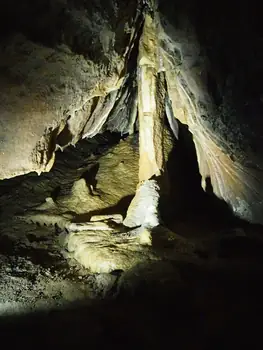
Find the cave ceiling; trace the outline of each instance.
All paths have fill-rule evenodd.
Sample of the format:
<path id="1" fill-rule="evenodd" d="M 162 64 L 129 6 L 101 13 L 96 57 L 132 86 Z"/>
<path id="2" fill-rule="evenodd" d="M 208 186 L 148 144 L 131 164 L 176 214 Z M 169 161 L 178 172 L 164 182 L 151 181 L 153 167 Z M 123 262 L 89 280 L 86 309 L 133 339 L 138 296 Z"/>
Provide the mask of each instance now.
<path id="1" fill-rule="evenodd" d="M 262 184 L 262 109 L 263 97 L 261 88 L 263 43 L 261 33 L 260 17 L 255 9 L 244 4 L 237 7 L 224 1 L 209 4 L 192 1 L 163 1 L 155 2 L 135 0 L 52 0 L 22 1 L 10 0 L 4 2 L 1 12 L 0 59 L 0 179 L 6 179 L 34 171 L 38 173 L 49 171 L 53 165 L 56 151 L 77 143 L 80 139 L 92 137 L 105 130 L 115 131 L 126 134 L 135 132 L 138 109 L 138 87 L 140 74 L 139 47 L 147 13 L 155 12 L 158 59 L 156 74 L 162 72 L 167 96 L 161 94 L 170 125 L 176 135 L 176 119 L 187 126 L 193 136 L 203 188 L 210 177 L 215 194 L 230 204 L 237 214 L 254 222 L 262 222 L 261 214 L 263 189 Z"/>

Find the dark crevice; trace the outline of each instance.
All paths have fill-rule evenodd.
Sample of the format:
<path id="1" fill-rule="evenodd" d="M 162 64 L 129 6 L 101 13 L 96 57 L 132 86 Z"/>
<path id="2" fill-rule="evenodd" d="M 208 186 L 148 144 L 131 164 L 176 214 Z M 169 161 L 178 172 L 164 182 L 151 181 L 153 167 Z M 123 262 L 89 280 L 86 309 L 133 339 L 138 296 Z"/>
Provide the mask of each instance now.
<path id="1" fill-rule="evenodd" d="M 92 103 L 90 111 L 90 116 L 92 116 L 92 114 L 93 114 L 95 110 L 98 105 L 100 98 L 100 96 L 97 96 L 92 99 Z"/>
<path id="2" fill-rule="evenodd" d="M 132 194 L 121 199 L 116 205 L 97 210 L 89 211 L 88 213 L 76 215 L 75 220 L 77 222 L 85 222 L 89 221 L 92 216 L 97 215 L 106 215 L 119 214 L 123 215 L 124 218 L 126 214 L 129 206 L 134 196 Z"/>
<path id="3" fill-rule="evenodd" d="M 51 127 L 50 132 L 50 136 L 48 146 L 48 162 L 51 159 L 56 149 L 56 145 L 57 137 L 59 129 L 59 127 L 58 127 L 53 130 Z"/>
<path id="4" fill-rule="evenodd" d="M 64 147 L 69 145 L 73 139 L 74 135 L 70 132 L 68 121 L 69 121 L 71 117 L 70 115 L 67 119 L 66 125 L 65 126 L 58 136 L 57 136 L 56 140 L 56 144 L 61 147 Z"/>
<path id="5" fill-rule="evenodd" d="M 164 221 L 169 225 L 169 221 L 179 220 L 188 221 L 195 220 L 207 222 L 207 226 L 215 221 L 221 227 L 225 226 L 230 227 L 237 225 L 246 224 L 243 220 L 238 219 L 233 213 L 232 209 L 225 201 L 218 198 L 214 193 L 210 178 L 206 178 L 206 191 L 204 191 L 201 185 L 201 177 L 198 164 L 196 151 L 192 136 L 187 126 L 177 121 L 179 126 L 179 139 L 174 141 L 174 145 L 167 162 L 166 167 L 170 186 L 168 200 L 169 205 L 166 204 L 167 196 L 161 202 L 161 210 Z M 220 216 L 220 222 L 217 220 Z"/>
<path id="6" fill-rule="evenodd" d="M 138 108 L 134 105 L 134 101 L 137 97 L 137 62 L 139 50 L 139 44 L 143 30 L 144 16 L 142 10 L 141 15 L 139 15 L 135 24 L 135 28 L 137 29 L 133 43 L 131 43 L 130 47 L 131 49 L 127 60 L 127 64 L 123 73 L 123 75 L 128 75 L 124 82 L 121 88 L 117 97 L 116 102 L 110 114 L 109 115 L 105 126 L 108 130 L 121 132 L 121 134 L 127 133 L 132 112 L 134 108 Z M 124 93 L 126 96 L 125 101 L 122 100 Z"/>
<path id="7" fill-rule="evenodd" d="M 93 165 L 81 175 L 81 178 L 84 179 L 89 189 L 91 185 L 92 187 L 93 188 L 91 189 L 96 190 L 97 183 L 96 176 L 99 170 L 100 165 L 98 164 L 100 163 L 96 163 Z"/>

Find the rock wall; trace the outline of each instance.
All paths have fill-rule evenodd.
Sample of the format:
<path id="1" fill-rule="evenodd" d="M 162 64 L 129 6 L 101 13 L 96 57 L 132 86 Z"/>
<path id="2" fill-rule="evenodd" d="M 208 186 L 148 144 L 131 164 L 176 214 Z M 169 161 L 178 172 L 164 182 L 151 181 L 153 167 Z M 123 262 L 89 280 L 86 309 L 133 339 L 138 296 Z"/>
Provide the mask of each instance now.
<path id="1" fill-rule="evenodd" d="M 11 0 L 2 2 L 0 17 L 0 179 L 8 178 L 34 171 L 38 172 L 47 171 L 53 166 L 56 148 L 62 149 L 84 137 L 91 137 L 105 128 L 123 133 L 132 132 L 137 114 L 137 97 L 136 66 L 139 40 L 143 19 L 143 6 L 147 6 L 148 1 L 132 0 L 84 0 L 20 1 Z M 172 4 L 167 0 L 160 0 L 158 6 L 160 17 L 159 37 L 163 60 L 160 64 L 165 71 L 167 86 L 174 116 L 189 127 L 195 143 L 203 187 L 210 181 L 216 195 L 226 201 L 238 215 L 254 222 L 261 222 L 261 215 L 263 188 L 262 181 L 263 161 L 261 155 L 263 150 L 262 115 L 263 110 L 261 84 L 262 68 L 262 36 L 260 11 L 241 4 L 238 11 L 234 4 L 224 1 L 214 4 L 204 4 L 194 1 L 178 1 Z"/>
<path id="2" fill-rule="evenodd" d="M 33 171 L 41 172 L 49 170 L 53 163 L 57 138 L 59 148 L 76 142 L 83 136 L 92 136 L 100 131 L 114 104 L 118 90 L 127 76 L 127 66 L 130 54 L 129 49 L 133 46 L 140 20 L 140 12 L 137 12 L 137 1 L 37 1 L 33 3 L 25 1 L 17 2 L 10 0 L 1 11 L 1 19 L 8 19 L 9 27 L 2 28 L 0 49 L 0 142 L 1 146 L 0 167 L 0 179 L 7 178 Z"/>
<path id="3" fill-rule="evenodd" d="M 188 125 L 195 144 L 203 188 L 206 190 L 209 182 L 214 193 L 229 204 L 237 215 L 254 222 L 262 222 L 261 215 L 263 188 L 262 182 L 263 176 L 262 141 L 263 136 L 261 122 L 263 107 L 261 100 L 261 90 L 259 81 L 261 74 L 259 57 L 252 56 L 251 51 L 260 46 L 260 33 L 256 24 L 259 18 L 241 6 L 241 10 L 237 13 L 235 6 L 225 2 L 211 6 L 207 4 L 205 8 L 202 4 L 178 2 L 172 6 L 166 1 L 162 1 L 159 8 L 160 14 L 160 40 L 163 53 L 169 94 L 172 104 L 175 117 L 183 123 Z M 244 46 L 244 38 L 250 49 Z"/>

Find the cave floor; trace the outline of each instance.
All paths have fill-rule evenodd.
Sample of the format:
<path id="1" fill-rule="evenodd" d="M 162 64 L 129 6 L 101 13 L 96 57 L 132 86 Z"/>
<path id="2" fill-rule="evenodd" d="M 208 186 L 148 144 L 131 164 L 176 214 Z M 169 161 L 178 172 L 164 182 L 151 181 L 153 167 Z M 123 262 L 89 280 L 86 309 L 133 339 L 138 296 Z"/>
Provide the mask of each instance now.
<path id="1" fill-rule="evenodd" d="M 255 320 L 262 314 L 263 276 L 263 242 L 261 238 L 262 228 L 242 223 L 234 224 L 216 214 L 212 216 L 207 212 L 202 216 L 200 212 L 191 220 L 185 216 L 167 224 L 186 240 L 184 245 L 178 244 L 176 256 L 172 259 L 142 265 L 123 273 L 117 271 L 110 274 L 91 274 L 72 260 L 65 259 L 60 242 L 61 230 L 55 227 L 44 227 L 14 221 L 14 214 L 40 205 L 50 196 L 62 198 L 80 176 L 75 170 L 81 168 L 90 160 L 91 152 L 99 157 L 107 148 L 108 139 L 99 136 L 91 142 L 85 141 L 58 154 L 56 163 L 51 172 L 40 176 L 32 174 L 0 182 L 0 207 L 1 213 L 0 236 L 0 332 L 2 341 L 7 340 L 11 349 L 23 345 L 35 347 L 40 338 L 43 346 L 51 348 L 62 348 L 86 344 L 100 348 L 107 346 L 133 348 L 138 346 L 143 348 L 176 346 L 180 349 L 229 349 L 237 346 L 244 347 L 263 348 L 260 334 L 261 323 Z M 128 204 L 126 200 L 121 209 L 126 210 Z M 112 145 L 117 141 L 112 139 Z"/>

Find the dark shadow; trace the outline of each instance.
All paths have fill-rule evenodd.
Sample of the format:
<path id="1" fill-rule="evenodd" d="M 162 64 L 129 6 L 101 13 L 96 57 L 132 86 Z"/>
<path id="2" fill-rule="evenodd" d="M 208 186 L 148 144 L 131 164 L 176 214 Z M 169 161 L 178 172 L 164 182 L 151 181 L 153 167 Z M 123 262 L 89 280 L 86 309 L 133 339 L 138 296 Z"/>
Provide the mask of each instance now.
<path id="1" fill-rule="evenodd" d="M 69 129 L 69 125 L 68 122 L 71 116 L 69 116 L 67 120 L 67 122 L 64 128 L 57 137 L 56 140 L 57 145 L 61 146 L 59 147 L 64 147 L 68 145 L 69 145 L 73 138 L 73 135 Z"/>
<path id="2" fill-rule="evenodd" d="M 237 260 L 244 261 L 252 261 L 257 264 L 263 264 L 263 243 L 262 239 L 259 239 L 251 237 L 241 236 L 235 237 L 225 237 L 220 240 L 218 248 L 218 259 L 226 259 L 229 261 Z"/>
<path id="3" fill-rule="evenodd" d="M 57 186 L 51 193 L 51 198 L 53 199 L 54 203 L 60 195 L 61 191 L 61 186 Z"/>
<path id="4" fill-rule="evenodd" d="M 84 179 L 88 187 L 88 189 L 91 185 L 95 191 L 96 190 L 97 182 L 96 177 L 100 166 L 99 163 L 96 163 L 93 165 L 86 171 L 81 175 L 81 179 Z"/>
<path id="5" fill-rule="evenodd" d="M 0 254 L 6 256 L 10 257 L 17 256 L 25 258 L 32 262 L 35 265 L 50 269 L 50 271 L 58 271 L 64 268 L 68 268 L 68 262 L 60 255 L 56 251 L 56 254 L 50 254 L 50 250 L 39 248 L 35 248 L 24 246 L 18 244 L 12 239 L 7 236 L 0 235 Z M 47 236 L 44 236 L 41 238 L 31 235 L 27 235 L 27 238 L 32 241 L 32 240 L 36 241 L 41 239 L 43 241 L 47 239 Z M 23 275 L 23 272 L 18 272 L 18 274 Z M 16 271 L 12 271 L 12 275 L 14 275 Z"/>
<path id="6" fill-rule="evenodd" d="M 89 221 L 92 216 L 97 215 L 104 215 L 121 214 L 124 218 L 126 214 L 130 203 L 134 196 L 135 195 L 130 195 L 121 199 L 116 205 L 102 209 L 94 210 L 84 214 L 80 214 L 75 217 L 75 221 L 78 222 L 84 222 Z"/>
<path id="7" fill-rule="evenodd" d="M 254 271 L 249 267 L 245 272 L 232 267 L 228 270 L 216 268 L 212 271 L 208 268 L 187 263 L 175 263 L 166 265 L 158 262 L 154 264 L 135 268 L 133 273 L 126 272 L 119 280 L 119 293 L 116 298 L 103 300 L 83 300 L 55 310 L 34 312 L 26 315 L 4 317 L 0 318 L 1 342 L 7 342 L 10 349 L 25 347 L 33 348 L 41 341 L 42 348 L 51 349 L 66 349 L 80 347 L 87 343 L 90 348 L 103 349 L 109 346 L 116 349 L 134 349 L 138 347 L 143 349 L 170 348 L 172 343 L 181 350 L 195 349 L 199 350 L 245 348 L 250 348 L 251 344 L 256 344 L 255 348 L 262 348 L 261 325 L 257 318 L 263 311 L 262 295 L 263 291 L 262 270 Z"/>
<path id="8" fill-rule="evenodd" d="M 179 127 L 179 139 L 174 141 L 174 146 L 169 155 L 168 161 L 166 165 L 166 170 L 170 186 L 168 195 L 163 197 L 160 205 L 162 218 L 168 226 L 173 222 L 178 221 L 190 222 L 192 221 L 201 224 L 222 227 L 229 227 L 237 225 L 245 224 L 245 221 L 241 220 L 234 215 L 230 206 L 225 201 L 218 198 L 214 193 L 210 177 L 206 178 L 206 191 L 203 190 L 201 184 L 201 177 L 199 170 L 196 151 L 192 136 L 187 126 L 178 121 Z"/>
<path id="9" fill-rule="evenodd" d="M 238 224 L 240 225 L 243 221 L 245 224 L 245 220 L 240 219 L 235 216 L 229 204 L 228 204 L 223 200 L 218 198 L 214 193 L 213 188 L 210 177 L 207 177 L 205 180 L 206 185 L 204 193 L 204 208 L 209 215 L 215 220 L 222 220 L 225 225 L 226 223 L 228 227 L 229 226 Z"/>
<path id="10" fill-rule="evenodd" d="M 208 176 L 205 180 L 206 186 L 205 191 L 208 195 L 213 196 L 214 193 L 212 184 L 210 176 L 209 178 Z"/>
<path id="11" fill-rule="evenodd" d="M 192 211 L 200 204 L 200 199 L 203 200 L 202 196 L 201 179 L 199 172 L 195 148 L 191 135 L 187 127 L 178 121 L 179 127 L 179 140 L 174 139 L 174 145 L 172 151 L 170 152 L 166 167 L 166 171 L 168 176 L 169 186 L 169 201 L 170 203 L 168 216 L 175 215 L 179 217 L 183 215 L 187 209 Z M 169 207 L 165 208 L 166 211 Z"/>

